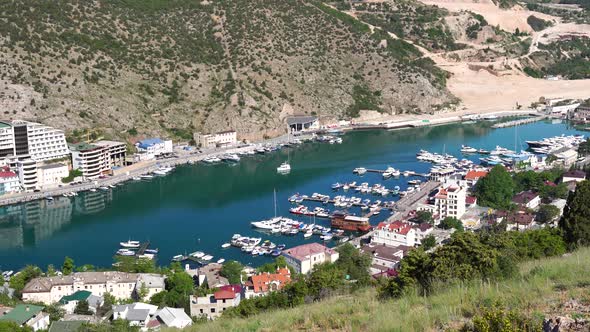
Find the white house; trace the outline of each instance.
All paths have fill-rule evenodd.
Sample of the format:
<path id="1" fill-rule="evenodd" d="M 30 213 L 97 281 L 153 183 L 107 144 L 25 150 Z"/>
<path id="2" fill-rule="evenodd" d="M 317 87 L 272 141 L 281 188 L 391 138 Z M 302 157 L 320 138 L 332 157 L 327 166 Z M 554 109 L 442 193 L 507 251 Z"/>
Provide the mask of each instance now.
<path id="1" fill-rule="evenodd" d="M 333 263 L 339 258 L 339 254 L 334 250 L 317 243 L 310 243 L 291 248 L 283 251 L 282 254 L 285 258 L 288 264 L 294 268 L 297 273 L 306 274 L 310 272 L 315 265 L 327 262 Z"/>
<path id="2" fill-rule="evenodd" d="M 136 143 L 136 147 L 139 153 L 145 154 L 150 157 L 147 159 L 152 159 L 164 154 L 173 153 L 173 145 L 171 140 L 163 140 L 159 138 L 152 138 L 150 139 L 145 139 L 140 141 Z"/>
<path id="3" fill-rule="evenodd" d="M 393 247 L 402 245 L 404 246 L 413 247 L 416 243 L 416 231 L 411 223 L 399 221 L 395 221 L 391 223 L 381 222 L 375 229 L 375 231 L 372 237 L 371 243 L 382 244 Z"/>
<path id="4" fill-rule="evenodd" d="M 578 182 L 584 181 L 586 178 L 586 174 L 584 171 L 580 170 L 572 170 L 564 173 L 562 178 L 562 182 L 565 183 L 573 181 Z"/>
<path id="5" fill-rule="evenodd" d="M 220 146 L 226 146 L 233 145 L 237 143 L 237 135 L 236 131 L 232 130 L 228 130 L 211 134 L 195 133 L 193 136 L 195 141 L 197 145 L 203 148 L 208 148 Z"/>
<path id="6" fill-rule="evenodd" d="M 117 299 L 131 299 L 137 291 L 136 286 L 140 277 L 140 274 L 109 271 L 107 272 L 77 272 L 67 276 L 41 277 L 32 279 L 25 287 L 22 292 L 22 297 L 24 301 L 41 302 L 47 304 L 55 303 L 65 296 L 71 295 L 80 290 L 86 290 L 97 296 L 102 296 L 108 292 Z M 165 278 L 161 276 L 162 281 Z"/>
<path id="7" fill-rule="evenodd" d="M 92 312 L 96 313 L 97 308 L 104 303 L 103 297 L 97 296 L 88 291 L 78 291 L 74 293 L 74 294 L 62 297 L 59 301 L 59 305 L 60 304 L 67 314 L 72 314 L 79 302 L 84 300 L 88 302 L 89 308 Z"/>
<path id="8" fill-rule="evenodd" d="M 181 329 L 186 327 L 192 325 L 192 320 L 185 312 L 183 308 L 177 308 L 165 307 L 155 312 L 154 317 L 156 319 L 162 324 L 168 327 L 176 328 Z"/>
<path id="9" fill-rule="evenodd" d="M 441 220 L 447 217 L 453 217 L 459 219 L 465 213 L 466 207 L 466 197 L 467 191 L 465 187 L 452 184 L 440 189 L 434 197 L 435 213 L 437 220 Z"/>
<path id="10" fill-rule="evenodd" d="M 46 189 L 58 187 L 62 183 L 62 179 L 69 175 L 69 169 L 67 165 L 59 163 L 53 164 L 41 165 L 37 167 L 37 187 L 40 189 Z"/>
<path id="11" fill-rule="evenodd" d="M 30 304 L 19 304 L 12 309 L 6 312 L 0 317 L 0 321 L 10 321 L 15 323 L 19 326 L 23 327 L 27 326 L 32 328 L 34 332 L 35 331 L 42 330 L 48 330 L 50 322 L 49 319 L 49 315 L 43 312 L 44 307 Z"/>
<path id="12" fill-rule="evenodd" d="M 189 299 L 190 301 L 190 312 L 191 316 L 201 317 L 204 316 L 210 319 L 214 319 L 220 316 L 228 308 L 239 305 L 241 298 L 241 293 L 236 291 L 234 287 L 225 286 L 213 294 L 208 294 L 202 297 L 198 297 L 191 295 Z"/>
<path id="13" fill-rule="evenodd" d="M 402 259 L 407 251 L 412 248 L 405 246 L 387 246 L 383 244 L 377 244 L 371 243 L 363 246 L 360 250 L 364 253 L 370 255 L 372 259 L 372 264 L 370 268 L 370 271 L 372 275 L 380 273 L 397 268 Z"/>
<path id="14" fill-rule="evenodd" d="M 540 205 L 541 201 L 541 199 L 539 195 L 531 191 L 524 191 L 515 195 L 512 200 L 513 203 L 521 205 L 526 207 L 530 209 L 535 209 Z"/>
<path id="15" fill-rule="evenodd" d="M 414 230 L 416 235 L 416 239 L 415 243 L 419 245 L 421 244 L 423 239 L 432 234 L 433 230 L 433 226 L 431 224 L 427 223 L 422 223 L 412 227 Z"/>
<path id="16" fill-rule="evenodd" d="M 139 302 L 123 305 L 118 305 L 113 307 L 113 319 L 120 319 L 127 320 L 131 326 L 135 326 L 144 327 L 149 320 L 158 310 L 157 306 Z"/>

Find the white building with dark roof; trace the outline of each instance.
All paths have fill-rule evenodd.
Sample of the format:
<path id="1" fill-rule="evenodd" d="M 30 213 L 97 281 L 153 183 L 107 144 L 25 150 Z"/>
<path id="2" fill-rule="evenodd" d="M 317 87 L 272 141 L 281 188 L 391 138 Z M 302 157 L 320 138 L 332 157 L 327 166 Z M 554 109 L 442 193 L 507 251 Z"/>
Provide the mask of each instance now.
<path id="1" fill-rule="evenodd" d="M 339 257 L 339 253 L 332 249 L 318 243 L 310 243 L 291 248 L 283 251 L 282 254 L 285 258 L 288 264 L 294 268 L 297 273 L 306 274 L 312 271 L 314 266 L 320 264 L 327 262 L 332 263 L 336 261 Z"/>
<path id="2" fill-rule="evenodd" d="M 288 125 L 291 132 L 298 132 L 310 130 L 315 130 L 320 128 L 319 121 L 316 116 L 311 116 L 302 115 L 298 116 L 291 116 L 286 119 Z"/>
<path id="3" fill-rule="evenodd" d="M 127 320 L 131 326 L 135 326 L 144 327 L 153 315 L 157 312 L 158 308 L 157 306 L 145 303 L 138 302 L 130 304 L 122 305 L 118 305 L 113 307 L 113 319 L 120 319 Z"/>

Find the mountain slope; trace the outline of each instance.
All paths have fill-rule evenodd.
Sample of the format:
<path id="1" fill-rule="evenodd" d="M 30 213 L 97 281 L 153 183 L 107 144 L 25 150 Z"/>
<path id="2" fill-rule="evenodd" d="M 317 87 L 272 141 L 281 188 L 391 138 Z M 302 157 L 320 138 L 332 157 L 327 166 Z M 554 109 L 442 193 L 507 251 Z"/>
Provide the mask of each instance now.
<path id="1" fill-rule="evenodd" d="M 3 0 L 0 9 L 0 30 L 8 32 L 0 36 L 0 100 L 5 118 L 33 119 L 66 129 L 92 128 L 105 137 L 132 139 L 137 134 L 166 135 L 189 139 L 193 131 L 211 131 L 235 128 L 242 137 L 259 138 L 264 134 L 273 135 L 284 131 L 283 118 L 289 114 L 304 113 L 340 118 L 356 115 L 360 109 L 377 109 L 390 113 L 431 111 L 454 100 L 445 87 L 446 74 L 426 59 L 411 45 L 384 35 L 372 34 L 368 27 L 323 4 L 305 0 L 234 0 L 190 1 L 174 0 L 107 0 L 101 1 L 59 0 L 48 2 L 33 2 L 22 0 Z"/>

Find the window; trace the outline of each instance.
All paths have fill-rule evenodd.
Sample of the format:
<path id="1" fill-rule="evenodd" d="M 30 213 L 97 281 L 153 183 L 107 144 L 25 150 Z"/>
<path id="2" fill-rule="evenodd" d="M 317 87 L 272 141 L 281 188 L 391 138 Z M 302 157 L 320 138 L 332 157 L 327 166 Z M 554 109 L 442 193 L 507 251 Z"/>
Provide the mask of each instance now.
<path id="1" fill-rule="evenodd" d="M 58 290 L 62 291 L 61 290 L 61 286 L 57 288 L 59 289 Z"/>
<path id="2" fill-rule="evenodd" d="M 201 314 L 205 312 L 204 311 L 203 309 L 200 309 L 200 312 Z"/>
<path id="3" fill-rule="evenodd" d="M 216 313 L 215 308 L 211 308 L 211 313 L 215 313 L 215 311 Z"/>
<path id="4" fill-rule="evenodd" d="M 226 299 L 223 299 L 223 303 L 226 303 Z"/>

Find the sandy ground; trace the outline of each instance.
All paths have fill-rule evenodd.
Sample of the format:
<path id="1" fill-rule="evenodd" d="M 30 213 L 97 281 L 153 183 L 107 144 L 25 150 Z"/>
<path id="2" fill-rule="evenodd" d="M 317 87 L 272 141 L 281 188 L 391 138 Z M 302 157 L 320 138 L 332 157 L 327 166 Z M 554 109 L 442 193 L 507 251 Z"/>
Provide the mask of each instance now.
<path id="1" fill-rule="evenodd" d="M 552 16 L 536 12 L 532 12 L 519 6 L 516 6 L 509 10 L 505 10 L 498 7 L 490 0 L 481 0 L 477 1 L 469 0 L 418 0 L 425 4 L 438 6 L 454 12 L 458 12 L 464 10 L 468 10 L 481 15 L 485 17 L 486 21 L 493 26 L 499 25 L 502 29 L 513 33 L 517 28 L 521 31 L 532 32 L 531 28 L 527 23 L 527 18 L 531 15 L 547 20 L 558 20 L 557 17 Z"/>

